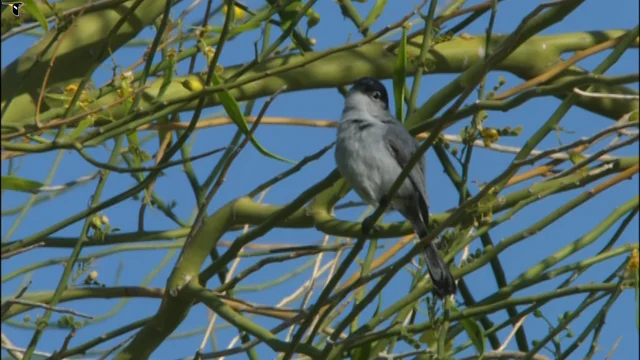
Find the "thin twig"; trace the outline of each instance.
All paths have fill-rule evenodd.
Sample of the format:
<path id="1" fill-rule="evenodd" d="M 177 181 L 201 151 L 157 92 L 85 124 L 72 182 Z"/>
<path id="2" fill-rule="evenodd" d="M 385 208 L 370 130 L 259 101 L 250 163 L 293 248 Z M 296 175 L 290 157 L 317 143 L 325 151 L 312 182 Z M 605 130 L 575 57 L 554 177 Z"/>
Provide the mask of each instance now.
<path id="1" fill-rule="evenodd" d="M 5 301 L 0 307 L 0 318 L 2 318 L 3 319 L 5 314 L 9 311 L 11 307 L 14 303 L 7 301 Z M 31 279 L 30 281 L 22 287 L 14 297 L 13 300 L 17 300 L 21 298 L 25 293 L 29 287 L 32 283 Z"/>
<path id="2" fill-rule="evenodd" d="M 626 146 L 632 144 L 636 142 L 640 139 L 640 134 L 619 143 L 612 145 L 606 147 L 598 151 L 592 155 L 580 161 L 570 168 L 557 174 L 550 178 L 550 180 L 570 175 L 592 162 L 597 160 L 601 156 L 607 153 Z"/>
<path id="3" fill-rule="evenodd" d="M 55 352 L 54 353 L 49 360 L 58 360 L 61 358 L 58 354 L 63 354 L 67 349 L 72 338 L 75 337 L 77 329 L 74 326 L 69 333 L 65 338 L 62 346 L 60 350 Z"/>
<path id="4" fill-rule="evenodd" d="M 439 27 L 447 21 L 462 15 L 472 12 L 485 11 L 492 7 L 493 0 L 489 0 L 482 3 L 478 4 L 454 11 L 449 14 L 437 17 L 434 21 L 434 26 Z M 423 33 L 423 28 L 412 33 L 407 35 L 407 42 L 419 36 Z M 389 51 L 393 51 L 398 47 L 400 42 L 396 41 L 385 48 Z"/>
<path id="5" fill-rule="evenodd" d="M 295 165 L 289 169 L 275 176 L 271 179 L 263 183 L 247 194 L 248 197 L 255 197 L 259 193 L 297 172 L 303 167 L 307 164 L 318 159 L 323 156 L 326 152 L 332 148 L 335 143 L 334 141 L 317 152 L 304 158 L 299 162 Z"/>
<path id="6" fill-rule="evenodd" d="M 317 253 L 323 253 L 323 251 L 319 249 L 311 249 L 293 252 L 283 255 L 270 257 L 262 259 L 244 270 L 237 276 L 227 282 L 215 291 L 226 291 L 232 288 L 245 278 L 254 273 L 264 268 L 266 264 L 278 263 L 298 258 L 304 256 L 314 255 Z M 347 247 L 347 244 L 339 246 L 342 247 Z M 206 270 L 202 272 L 206 274 Z"/>
<path id="7" fill-rule="evenodd" d="M 629 127 L 635 127 L 639 125 L 635 123 L 624 123 L 611 126 L 587 138 L 580 139 L 569 144 L 554 148 L 549 150 L 543 151 L 535 156 L 514 162 L 518 165 L 532 164 L 543 158 L 546 158 L 553 154 L 563 152 L 579 146 L 591 144 L 608 135 Z M 588 157 L 591 158 L 595 158 L 592 161 L 600 157 L 595 155 L 595 154 Z M 612 151 L 610 150 L 605 152 Z"/>
<path id="8" fill-rule="evenodd" d="M 50 192 L 61 191 L 73 186 L 87 182 L 92 180 L 96 178 L 101 175 L 101 171 L 97 171 L 89 175 L 83 176 L 79 178 L 63 184 L 61 185 L 43 186 L 39 188 L 34 189 L 29 192 L 33 193 Z"/>
<path id="9" fill-rule="evenodd" d="M 226 147 L 222 147 L 197 155 L 184 159 L 172 161 L 168 161 L 159 165 L 134 167 L 120 167 L 106 163 L 99 162 L 89 156 L 83 148 L 78 144 L 76 144 L 75 148 L 82 157 L 93 165 L 101 168 L 107 170 L 119 173 L 130 173 L 149 172 L 156 171 L 198 160 L 220 152 L 226 149 Z"/>
<path id="10" fill-rule="evenodd" d="M 8 347 L 15 348 L 14 344 L 11 341 L 3 332 L 1 333 L 0 334 L 0 343 L 3 347 L 7 346 Z M 11 349 L 7 349 L 8 354 L 14 359 L 17 360 L 21 360 L 24 358 L 23 357 L 20 351 L 13 350 Z"/>
<path id="11" fill-rule="evenodd" d="M 610 359 L 613 355 L 616 350 L 622 339 L 622 336 L 620 336 L 616 341 L 613 346 L 609 353 L 607 355 L 605 359 L 606 360 L 610 360 Z"/>
<path id="12" fill-rule="evenodd" d="M 140 232 L 144 231 L 144 221 L 146 206 L 150 203 L 151 199 L 151 194 L 153 193 L 157 179 L 158 178 L 154 178 L 150 183 L 145 191 L 145 195 L 144 199 L 141 204 L 138 213 L 138 231 Z M 160 165 L 161 160 L 172 139 L 172 133 L 166 133 L 165 137 L 162 141 L 156 155 L 155 166 Z"/>
<path id="13" fill-rule="evenodd" d="M 577 88 L 574 88 L 573 91 L 575 93 L 582 96 L 596 98 L 616 99 L 631 100 L 635 100 L 640 99 L 640 95 L 630 94 L 612 94 L 598 93 L 583 91 Z"/>
<path id="14" fill-rule="evenodd" d="M 499 352 L 504 350 L 507 346 L 512 338 L 515 334 L 517 330 L 521 327 L 524 321 L 527 317 L 529 315 L 524 315 L 517 321 L 512 330 L 509 334 L 505 340 L 498 349 L 495 350 Z"/>
<path id="15" fill-rule="evenodd" d="M 5 301 L 2 305 L 4 307 L 6 303 L 8 307 L 10 305 L 16 304 L 33 307 L 37 307 L 56 312 L 60 313 L 69 314 L 88 319 L 93 319 L 93 316 L 88 315 L 71 309 L 62 308 L 51 306 L 47 304 L 26 300 L 14 298 L 15 299 L 10 299 Z"/>
<path id="16" fill-rule="evenodd" d="M 136 334 L 134 333 L 118 344 L 117 345 L 110 349 L 97 360 L 103 360 L 107 359 L 109 355 L 113 353 L 123 346 L 128 342 L 135 337 Z"/>
<path id="17" fill-rule="evenodd" d="M 561 62 L 554 66 L 549 70 L 542 74 L 508 90 L 494 96 L 494 100 L 501 100 L 514 95 L 527 89 L 543 83 L 550 80 L 557 75 L 579 61 L 585 58 L 596 54 L 607 49 L 614 47 L 621 41 L 624 35 L 621 35 L 620 37 L 603 42 L 587 49 L 576 52 L 570 59 Z"/>
<path id="18" fill-rule="evenodd" d="M 13 251 L 4 253 L 1 255 L 1 259 L 7 259 L 19 254 L 32 250 L 32 249 L 40 247 L 45 245 L 45 243 L 43 242 L 39 242 L 32 245 L 22 248 L 17 249 Z"/>
<path id="19" fill-rule="evenodd" d="M 9 351 L 24 353 L 26 352 L 26 349 L 24 348 L 17 347 L 2 343 L 0 346 L 5 349 Z M 36 355 L 44 357 L 49 357 L 52 355 L 49 353 L 35 350 L 32 355 Z"/>

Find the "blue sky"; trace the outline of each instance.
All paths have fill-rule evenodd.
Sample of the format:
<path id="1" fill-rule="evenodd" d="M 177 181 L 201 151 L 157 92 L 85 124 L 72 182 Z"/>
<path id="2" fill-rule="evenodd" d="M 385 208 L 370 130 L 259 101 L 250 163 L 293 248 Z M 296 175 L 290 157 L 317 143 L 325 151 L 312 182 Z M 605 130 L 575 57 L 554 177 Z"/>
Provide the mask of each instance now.
<path id="1" fill-rule="evenodd" d="M 509 282 L 545 257 L 588 232 L 615 209 L 637 193 L 638 181 L 636 177 L 596 197 L 536 235 L 502 253 L 500 258 Z M 613 7 L 609 1 L 588 1 L 561 22 L 545 30 L 544 35 L 594 30 L 630 29 L 638 24 L 638 1 L 621 0 Z M 209 207 L 210 212 L 286 169 L 289 165 L 265 158 L 248 146 L 238 157 L 228 174 L 227 180 Z M 258 129 L 256 136 L 267 149 L 286 158 L 297 160 L 320 149 L 334 139 L 335 131 L 331 129 L 264 125 Z M 338 120 L 342 106 L 342 96 L 333 88 L 280 95 L 269 109 L 267 115 L 324 120 Z M 599 343 L 602 348 L 595 358 L 603 358 L 621 335 L 621 340 L 613 359 L 638 358 L 637 330 L 634 319 L 634 293 L 626 290 L 611 310 Z M 20 239 L 85 209 L 97 182 L 93 181 L 42 205 L 33 207 L 9 240 Z M 91 265 L 100 273 L 99 280 L 108 285 L 114 284 L 119 266 L 124 267 L 118 284 L 137 286 L 167 255 L 167 250 L 120 253 L 97 260 Z M 553 97 L 531 100 L 521 108 L 505 113 L 491 112 L 486 124 L 493 127 L 522 125 L 525 131 L 518 137 L 500 139 L 500 144 L 518 146 L 548 118 L 561 102 Z M 343 19 L 335 1 L 320 0 L 314 9 L 323 19 L 310 33 L 317 41 L 318 51 L 360 38 L 351 21 Z M 331 151 L 321 159 L 305 167 L 303 171 L 280 183 L 266 194 L 264 203 L 284 204 L 335 168 Z M 73 346 L 142 317 L 155 314 L 159 300 L 131 300 L 115 315 L 95 325 L 82 328 L 72 342 Z M 535 203 L 491 232 L 494 242 L 523 229 L 582 192 L 578 189 Z M 177 201 L 175 212 L 185 221 L 193 214 L 194 198 L 183 171 L 175 167 L 158 180 L 155 190 L 166 202 Z M 427 182 L 431 210 L 438 213 L 457 205 L 458 196 L 433 152 L 428 151 Z M 562 121 L 561 126 L 572 132 L 559 134 L 564 144 L 613 124 L 610 120 L 574 107 Z M 512 159 L 512 155 L 477 149 L 474 153 L 469 178 L 481 182 L 492 180 Z M 522 18 L 541 2 L 511 0 L 500 3 L 494 33 L 508 33 L 517 27 Z M 262 291 L 237 292 L 242 299 L 262 304 L 275 304 L 299 287 L 310 275 L 308 270 L 286 282 Z M 231 125 L 203 130 L 193 137 L 192 154 L 198 154 L 227 144 L 235 130 Z M 251 32 L 227 44 L 220 60 L 224 67 L 251 60 L 257 32 Z M 92 167 L 72 152 L 65 152 L 51 184 L 62 184 L 94 172 Z M 153 354 L 153 359 L 173 359 L 192 355 L 203 338 L 201 334 L 169 340 Z M 128 232 L 136 230 L 139 202 L 129 199 L 105 211 L 112 225 Z M 310 230 L 283 230 L 277 229 L 255 243 L 318 244 L 323 234 Z M 68 256 L 69 251 L 62 249 L 38 249 L 2 262 L 3 275 L 33 262 Z M 18 163 L 20 176 L 43 181 L 58 152 L 31 156 Z M 465 277 L 477 300 L 497 290 L 489 265 Z M 244 284 L 260 284 L 282 276 L 307 263 L 309 258 L 269 266 L 265 272 L 248 278 Z M 30 292 L 55 289 L 63 269 L 57 265 L 32 273 Z M 2 67 L 6 66 L 36 41 L 35 37 L 23 35 L 2 42 Z M 400 18 L 410 11 L 415 1 L 392 1 L 372 29 L 376 31 Z M 119 300 L 94 300 L 66 303 L 62 306 L 98 316 L 113 309 Z M 383 307 L 388 306 L 408 292 L 410 278 L 407 272 L 400 272 L 385 292 Z M 452 79 L 452 75 L 432 74 L 423 79 L 418 102 L 422 103 Z M 557 315 L 573 308 L 584 298 L 576 296 L 552 302 L 543 308 L 544 314 L 555 324 Z M 198 305 L 173 335 L 183 335 L 190 330 L 206 327 L 206 309 Z M 598 265 L 585 273 L 576 284 L 602 280 L 618 265 L 621 257 Z M 619 75 L 637 72 L 638 52 L 631 49 L 606 75 Z M 134 180 L 126 174 L 112 174 L 105 190 L 105 199 L 133 186 Z M 147 209 L 146 230 L 167 230 L 178 227 L 157 210 Z M 47 330 L 37 349 L 48 352 L 58 349 L 68 331 Z M 595 254 L 612 236 L 615 226 L 592 245 L 559 265 L 564 265 Z M 525 323 L 529 341 L 542 338 L 548 330 L 543 320 L 529 316 Z M 31 331 L 3 325 L 3 331 L 18 347 L 26 347 L 31 337 Z M 147 286 L 163 287 L 177 256 L 175 252 Z M 125 48 L 115 54 L 119 63 L 129 65 L 138 59 L 144 48 Z M 193 163 L 199 179 L 205 178 L 220 157 L 214 156 Z M 2 210 L 25 204 L 30 196 L 6 192 L 3 196 Z M 638 241 L 638 221 L 636 217 L 616 246 Z M 590 321 L 603 302 L 593 306 L 574 322 L 572 329 L 580 329 Z M 501 74 L 507 79 L 507 88 L 522 82 L 508 73 L 495 72 L 488 77 L 487 86 L 493 86 Z M 218 345 L 224 348 L 237 333 L 227 328 L 216 333 Z M 106 62 L 93 77 L 98 87 L 110 77 L 110 64 Z M 484 16 L 465 30 L 470 34 L 483 34 L 489 18 Z M 3 284 L 2 297 L 10 295 L 20 287 L 22 277 Z M 591 70 L 610 52 L 604 52 L 579 63 Z M 77 236 L 82 225 L 78 223 L 59 231 L 55 236 Z M 17 216 L 2 216 L 2 241 Z M 339 218 L 356 219 L 364 208 L 337 212 Z M 538 147 L 547 149 L 558 145 L 558 138 L 551 134 Z M 560 282 L 555 280 L 541 284 L 534 292 L 549 291 Z M 221 107 L 204 110 L 203 118 L 221 114 Z M 273 358 L 273 352 L 261 345 L 258 353 L 264 358 Z M 106 161 L 108 152 L 97 148 L 91 154 Z M 614 153 L 618 155 L 637 155 L 637 149 L 629 148 Z M 577 359 L 586 352 L 590 339 L 573 355 Z M 187 19 L 197 21 L 204 10 L 203 5 Z M 364 15 L 372 4 L 353 3 Z M 82 250 L 82 256 L 105 249 L 93 247 Z M 176 17 L 188 3 L 182 3 L 171 12 Z M 147 28 L 139 38 L 150 39 L 154 33 Z M 507 318 L 502 311 L 492 319 L 497 323 Z M 145 148 L 153 154 L 157 142 L 152 140 Z M 259 323 L 268 328 L 277 324 L 272 319 Z M 240 269 L 250 266 L 253 260 L 240 261 Z M 460 125 L 447 130 L 447 134 L 458 134 Z M 222 240 L 233 240 L 238 233 L 228 233 Z M 250 0 L 246 4 L 256 8 L 262 1 Z M 397 214 L 385 216 L 388 221 L 400 219 Z M 517 297 L 533 293 L 530 289 L 517 293 Z M 263 103 L 261 98 L 254 108 L 254 116 Z M 195 70 L 203 70 L 204 62 L 200 59 Z M 471 246 L 471 252 L 480 246 L 477 239 Z M 222 24 L 222 16 L 216 16 L 212 22 Z M 351 192 L 344 201 L 358 199 Z M 475 194 L 479 189 L 472 183 L 469 188 Z M 498 333 L 501 340 L 508 334 L 508 330 Z M 7 161 L 2 163 L 3 175 L 7 170 Z M 387 248 L 393 240 L 380 241 Z M 42 310 L 30 311 L 32 319 Z M 102 347 L 115 346 L 122 338 Z M 513 339 L 508 348 L 517 349 Z M 370 308 L 362 317 L 372 316 Z M 391 92 L 391 81 L 384 82 Z M 299 307 L 299 300 L 288 306 Z M 182 119 L 191 119 L 188 112 Z M 523 187 L 517 186 L 506 193 Z"/>

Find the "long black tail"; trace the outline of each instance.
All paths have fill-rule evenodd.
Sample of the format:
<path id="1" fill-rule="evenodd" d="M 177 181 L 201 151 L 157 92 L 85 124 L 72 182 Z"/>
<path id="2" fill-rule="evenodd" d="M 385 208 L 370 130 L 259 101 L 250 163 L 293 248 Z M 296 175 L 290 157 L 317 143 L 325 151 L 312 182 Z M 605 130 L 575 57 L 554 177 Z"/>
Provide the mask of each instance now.
<path id="1" fill-rule="evenodd" d="M 456 293 L 456 283 L 447 265 L 440 255 L 433 242 L 426 246 L 423 253 L 427 264 L 430 276 L 435 288 L 435 292 L 441 297 L 452 295 Z"/>
<path id="2" fill-rule="evenodd" d="M 424 248 L 423 254 L 437 295 L 443 297 L 455 294 L 457 290 L 455 281 L 447 265 L 440 255 L 434 243 L 432 242 Z M 428 208 L 424 199 L 418 198 L 415 203 L 408 202 L 404 204 L 398 210 L 411 222 L 416 233 L 421 241 L 426 238 L 428 234 L 427 230 L 428 218 Z M 413 206 L 417 205 L 417 209 Z"/>

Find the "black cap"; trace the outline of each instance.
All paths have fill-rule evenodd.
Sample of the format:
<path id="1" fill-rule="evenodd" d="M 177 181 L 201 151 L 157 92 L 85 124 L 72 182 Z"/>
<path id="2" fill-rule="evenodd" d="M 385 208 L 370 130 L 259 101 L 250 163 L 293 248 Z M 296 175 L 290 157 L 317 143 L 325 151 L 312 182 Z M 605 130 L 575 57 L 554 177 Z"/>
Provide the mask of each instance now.
<path id="1" fill-rule="evenodd" d="M 381 95 L 381 100 L 385 105 L 388 110 L 389 104 L 388 94 L 384 85 L 378 80 L 374 78 L 370 77 L 364 77 L 359 79 L 354 83 L 353 88 L 357 89 L 366 93 L 371 93 L 375 91 L 379 92 Z"/>

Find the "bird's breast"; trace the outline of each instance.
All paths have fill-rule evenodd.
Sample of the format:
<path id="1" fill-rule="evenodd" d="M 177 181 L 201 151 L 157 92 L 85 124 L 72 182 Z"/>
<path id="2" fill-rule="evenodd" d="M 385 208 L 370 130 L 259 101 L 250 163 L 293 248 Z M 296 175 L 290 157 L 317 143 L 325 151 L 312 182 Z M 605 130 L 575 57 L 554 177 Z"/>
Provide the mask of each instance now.
<path id="1" fill-rule="evenodd" d="M 386 193 L 401 170 L 387 149 L 383 137 L 383 125 L 370 122 L 356 122 L 342 122 L 338 130 L 338 135 L 336 145 L 336 161 L 338 169 L 348 183 L 364 201 L 374 205 L 378 203 L 380 196 Z"/>

